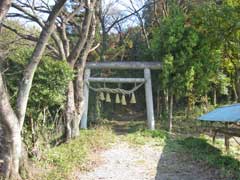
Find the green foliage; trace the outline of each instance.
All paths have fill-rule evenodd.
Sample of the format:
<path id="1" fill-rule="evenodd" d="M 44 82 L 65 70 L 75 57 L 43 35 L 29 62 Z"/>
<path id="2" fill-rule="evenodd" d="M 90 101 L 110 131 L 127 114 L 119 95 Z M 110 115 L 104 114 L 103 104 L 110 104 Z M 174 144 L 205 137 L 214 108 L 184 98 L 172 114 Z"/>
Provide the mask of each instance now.
<path id="1" fill-rule="evenodd" d="M 9 30 L 5 28 L 1 28 L 0 45 L 0 49 L 8 51 L 10 55 L 11 54 L 14 53 L 16 49 L 22 48 L 25 47 L 29 47 L 34 44 L 33 42 L 26 40 L 22 38 L 19 38 L 19 36 L 10 30 Z M 27 30 L 27 32 L 31 32 L 31 35 L 37 37 L 39 34 L 38 30 L 36 28 L 32 27 L 30 27 L 26 28 L 25 25 L 18 20 L 15 20 L 11 18 L 11 20 L 5 20 L 5 24 L 6 24 L 14 29 L 16 29 L 18 32 L 19 33 L 25 34 Z"/>
<path id="2" fill-rule="evenodd" d="M 192 18 L 192 24 L 196 29 L 199 33 L 203 34 L 203 37 L 208 40 L 208 46 L 212 49 L 216 49 L 220 60 L 215 71 L 215 75 L 212 76 L 210 80 L 216 86 L 220 89 L 221 94 L 227 95 L 230 84 L 231 78 L 233 78 L 239 70 L 240 65 L 238 59 L 238 53 L 240 49 L 239 43 L 240 39 L 239 32 L 240 32 L 239 21 L 240 15 L 239 6 L 239 2 L 229 0 L 231 1 L 226 1 L 220 6 L 218 6 L 214 3 L 207 3 L 203 5 L 196 7 L 194 11 L 190 15 L 195 18 Z"/>
<path id="3" fill-rule="evenodd" d="M 194 105 L 199 98 L 208 94 L 212 94 L 213 89 L 217 89 L 217 94 L 220 98 L 222 96 L 231 95 L 232 89 L 236 87 L 238 92 L 239 83 L 240 81 L 239 76 L 240 68 L 238 51 L 240 51 L 239 41 L 240 29 L 239 23 L 240 15 L 240 5 L 238 1 L 225 0 L 222 5 L 218 5 L 213 1 L 191 4 L 189 11 L 185 11 L 178 5 L 173 2 L 175 1 L 170 1 L 169 5 L 168 14 L 160 17 L 159 25 L 155 26 L 152 31 L 150 36 L 151 50 L 147 50 L 149 55 L 151 54 L 156 61 L 158 60 L 163 63 L 163 69 L 156 83 L 163 90 L 170 90 L 179 101 L 184 100 L 186 95 L 188 98 L 188 103 Z"/>
<path id="4" fill-rule="evenodd" d="M 42 141 L 38 142 L 38 146 L 46 145 L 50 140 L 49 133 L 55 131 L 55 121 L 59 118 L 58 114 L 62 105 L 65 101 L 66 97 L 66 92 L 67 86 L 69 81 L 73 79 L 74 72 L 65 61 L 58 61 L 51 58 L 47 56 L 44 56 L 41 61 L 36 72 L 33 80 L 32 87 L 30 93 L 28 102 L 28 106 L 26 116 L 26 122 L 23 130 L 24 142 L 30 150 L 37 141 Z M 15 106 L 18 90 L 19 82 L 22 78 L 23 72 L 28 62 L 32 55 L 33 49 L 26 47 L 22 47 L 15 50 L 14 53 L 11 53 L 6 62 L 9 64 L 5 65 L 9 68 L 5 75 L 7 81 L 6 81 L 11 99 L 11 103 Z M 35 131 L 33 138 L 31 131 Z"/>
<path id="5" fill-rule="evenodd" d="M 39 69 L 36 72 L 36 76 L 35 76 L 33 89 L 31 94 L 31 98 L 37 103 L 47 106 L 61 105 L 60 104 L 64 101 L 66 96 L 65 95 L 66 89 L 69 81 L 73 79 L 73 72 L 69 66 L 65 61 L 55 61 L 48 57 L 47 57 L 43 59 Z M 34 91 L 35 89 L 39 91 Z"/>
<path id="6" fill-rule="evenodd" d="M 218 67 L 218 54 L 215 49 L 213 50 L 209 47 L 207 38 L 205 38 L 203 34 L 199 33 L 195 28 L 190 25 L 190 20 L 188 16 L 183 12 L 179 6 L 173 5 L 172 4 L 170 14 L 168 17 L 164 18 L 160 26 L 155 28 L 151 41 L 152 53 L 157 61 L 158 59 L 162 60 L 163 64 L 163 68 L 162 73 L 160 76 L 160 81 L 163 89 L 170 88 L 179 95 L 185 96 L 190 92 L 195 91 L 195 94 L 203 93 L 207 90 L 209 83 L 209 77 L 215 72 Z"/>
<path id="7" fill-rule="evenodd" d="M 73 72 L 65 61 L 57 61 L 47 56 L 44 56 L 41 61 L 39 66 L 35 74 L 31 91 L 29 99 L 29 108 L 34 111 L 39 110 L 35 108 L 51 107 L 57 105 L 61 105 L 65 100 L 65 92 L 69 81 L 73 79 Z M 14 52 L 16 53 L 11 54 L 8 59 L 9 66 L 9 70 L 6 74 L 8 81 L 8 85 L 11 95 L 16 95 L 18 87 L 18 83 L 21 78 L 24 68 L 27 64 L 31 56 L 32 52 L 32 48 L 20 48 Z M 13 97 L 12 100 L 16 100 Z"/>

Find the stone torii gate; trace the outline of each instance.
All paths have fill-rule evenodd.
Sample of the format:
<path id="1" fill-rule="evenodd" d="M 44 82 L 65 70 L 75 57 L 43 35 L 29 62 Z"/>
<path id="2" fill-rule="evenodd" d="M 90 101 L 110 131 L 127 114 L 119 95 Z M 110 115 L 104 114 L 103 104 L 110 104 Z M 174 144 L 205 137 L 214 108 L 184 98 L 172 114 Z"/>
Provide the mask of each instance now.
<path id="1" fill-rule="evenodd" d="M 147 118 L 147 124 L 149 129 L 154 130 L 155 128 L 154 110 L 153 103 L 152 87 L 151 76 L 151 70 L 158 70 L 162 67 L 160 62 L 139 62 L 129 61 L 127 62 L 90 62 L 86 64 L 86 66 L 84 76 L 84 95 L 85 99 L 84 104 L 85 112 L 84 110 L 83 116 L 81 120 L 81 128 L 86 129 L 87 127 L 88 106 L 89 92 L 89 88 L 88 84 L 92 82 L 114 83 L 144 83 L 145 85 L 145 96 L 146 100 Z M 93 69 L 110 69 L 127 70 L 125 69 L 134 70 L 140 69 L 144 70 L 144 78 L 110 78 L 92 77 L 90 76 Z"/>

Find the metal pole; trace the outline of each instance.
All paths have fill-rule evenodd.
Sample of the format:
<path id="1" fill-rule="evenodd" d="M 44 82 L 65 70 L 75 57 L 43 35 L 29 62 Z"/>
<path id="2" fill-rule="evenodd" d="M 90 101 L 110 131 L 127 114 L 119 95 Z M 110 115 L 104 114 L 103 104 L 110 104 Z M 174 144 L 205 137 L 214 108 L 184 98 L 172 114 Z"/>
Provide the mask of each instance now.
<path id="1" fill-rule="evenodd" d="M 86 69 L 84 75 L 84 111 L 81 121 L 81 128 L 86 129 L 87 129 L 87 123 L 88 109 L 89 93 L 89 88 L 87 84 L 89 81 L 90 76 L 91 72 L 91 70 L 90 69 Z"/>
<path id="2" fill-rule="evenodd" d="M 151 72 L 149 68 L 145 68 L 144 71 L 144 77 L 146 82 L 145 83 L 145 96 L 146 100 L 147 116 L 148 128 L 152 130 L 156 129 L 155 128 L 154 110 L 153 105 L 153 100 L 152 89 L 151 76 Z"/>

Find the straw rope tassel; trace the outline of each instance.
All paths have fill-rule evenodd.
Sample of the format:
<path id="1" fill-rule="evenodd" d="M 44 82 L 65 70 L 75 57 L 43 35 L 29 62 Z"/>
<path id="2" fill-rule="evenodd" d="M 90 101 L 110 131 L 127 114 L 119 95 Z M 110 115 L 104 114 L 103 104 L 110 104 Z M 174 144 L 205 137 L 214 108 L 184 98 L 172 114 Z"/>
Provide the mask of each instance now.
<path id="1" fill-rule="evenodd" d="M 127 105 L 125 95 L 123 93 L 121 100 L 122 105 Z"/>
<path id="2" fill-rule="evenodd" d="M 105 100 L 104 93 L 102 92 L 100 92 L 100 100 L 103 101 Z"/>
<path id="3" fill-rule="evenodd" d="M 111 98 L 109 93 L 107 93 L 106 98 L 106 102 L 111 102 Z"/>
<path id="4" fill-rule="evenodd" d="M 130 103 L 132 104 L 136 104 L 136 98 L 134 93 L 132 93 Z"/>
<path id="5" fill-rule="evenodd" d="M 119 94 L 116 94 L 115 104 L 116 102 L 116 104 L 120 104 L 120 99 Z"/>

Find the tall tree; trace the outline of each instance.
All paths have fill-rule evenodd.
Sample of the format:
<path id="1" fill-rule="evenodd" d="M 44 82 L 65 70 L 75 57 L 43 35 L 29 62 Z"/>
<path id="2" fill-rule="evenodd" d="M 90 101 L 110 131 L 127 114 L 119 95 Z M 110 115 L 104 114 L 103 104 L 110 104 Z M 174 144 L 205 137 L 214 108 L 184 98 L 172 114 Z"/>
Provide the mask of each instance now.
<path id="1" fill-rule="evenodd" d="M 99 46 L 98 44 L 92 47 L 95 40 L 95 35 L 96 27 L 97 23 L 96 14 L 99 10 L 100 2 L 95 0 L 85 0 L 83 1 L 70 2 L 65 5 L 63 12 L 58 15 L 58 21 L 54 22 L 56 27 L 54 31 L 51 36 L 54 43 L 48 44 L 47 48 L 52 52 L 52 56 L 56 57 L 58 59 L 66 61 L 71 69 L 82 72 L 78 76 L 82 75 L 77 79 L 83 79 L 83 70 L 84 70 L 88 54 Z M 78 136 L 79 132 L 79 124 L 84 110 L 83 107 L 84 101 L 83 97 L 79 97 L 83 90 L 82 85 L 78 85 L 78 83 L 83 83 L 78 80 L 69 82 L 68 86 L 66 108 L 65 106 L 66 128 L 65 134 L 67 140 L 72 139 L 70 138 Z M 48 8 L 47 4 L 43 4 L 39 7 L 33 0 L 33 3 L 23 3 L 19 2 L 13 4 L 14 8 L 22 13 L 15 13 L 10 15 L 15 17 L 15 16 L 27 19 L 29 19 L 33 22 L 37 23 L 41 28 L 44 28 L 44 23 L 41 17 L 42 13 L 45 14 L 49 14 Z M 26 34 L 17 33 L 22 37 L 35 42 L 35 38 Z M 7 28 L 16 32 L 13 28 L 3 25 Z"/>
<path id="2" fill-rule="evenodd" d="M 15 109 L 10 103 L 10 102 L 2 73 L 0 75 L 0 123 L 4 126 L 5 130 L 6 146 L 9 147 L 8 152 L 4 155 L 6 155 L 4 161 L 6 168 L 4 174 L 6 178 L 15 179 L 21 179 L 19 172 L 20 163 L 22 148 L 21 131 L 23 127 L 29 95 L 33 80 L 34 74 L 43 54 L 49 38 L 54 30 L 55 26 L 55 21 L 59 14 L 63 8 L 66 0 L 58 0 L 52 9 L 50 14 L 41 32 L 32 55 L 27 66 L 26 67 L 21 81 L 19 87 L 17 100 Z"/>
<path id="3" fill-rule="evenodd" d="M 169 130 L 171 130 L 172 122 L 173 95 L 177 97 L 188 98 L 188 104 L 189 110 L 194 105 L 196 96 L 205 95 L 209 89 L 211 81 L 210 81 L 219 66 L 219 54 L 216 48 L 209 47 L 209 39 L 195 29 L 195 27 L 191 25 L 191 21 L 195 20 L 184 13 L 183 9 L 176 4 L 172 4 L 169 8 L 169 16 L 163 18 L 161 24 L 153 32 L 153 37 L 151 41 L 152 53 L 156 60 L 161 59 L 163 64 L 162 74 L 160 77 L 161 86 L 165 92 L 168 92 L 170 102 L 169 103 Z"/>
<path id="4" fill-rule="evenodd" d="M 222 95 L 228 95 L 230 96 L 229 92 L 233 92 L 234 96 L 234 101 L 240 101 L 240 83 L 239 76 L 240 72 L 239 53 L 240 48 L 239 43 L 240 38 L 239 33 L 240 27 L 240 23 L 239 19 L 240 15 L 239 6 L 240 6 L 239 2 L 235 1 L 224 1 L 220 5 L 213 2 L 207 3 L 201 6 L 199 6 L 193 11 L 192 15 L 194 18 L 192 25 L 196 27 L 196 30 L 204 35 L 204 37 L 208 39 L 208 44 L 211 49 L 217 49 L 220 57 L 220 61 L 219 62 L 220 66 L 215 73 L 212 83 L 214 89 L 218 88 L 218 94 Z M 228 83 L 231 82 L 231 85 Z"/>

